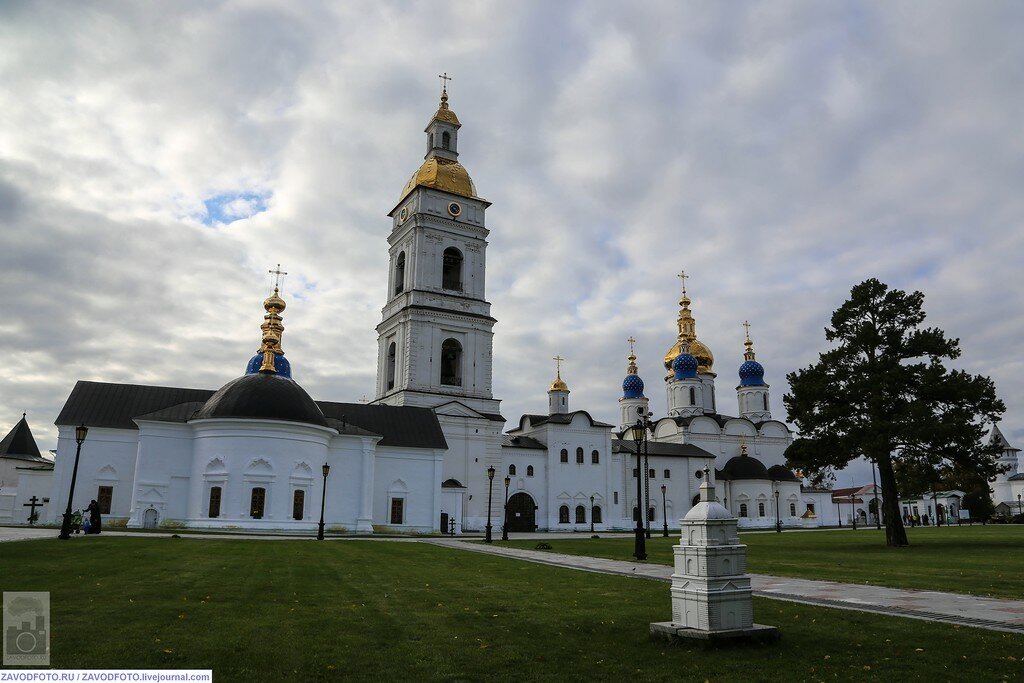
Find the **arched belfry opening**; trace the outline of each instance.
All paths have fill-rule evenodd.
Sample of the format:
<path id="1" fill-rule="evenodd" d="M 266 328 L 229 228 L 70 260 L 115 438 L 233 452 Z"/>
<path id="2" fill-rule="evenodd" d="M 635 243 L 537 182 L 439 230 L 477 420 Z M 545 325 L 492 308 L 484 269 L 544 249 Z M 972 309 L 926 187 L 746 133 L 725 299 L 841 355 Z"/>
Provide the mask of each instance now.
<path id="1" fill-rule="evenodd" d="M 405 275 L 406 259 L 405 252 L 401 251 L 396 260 L 394 282 L 394 286 L 393 290 L 395 295 L 404 292 Z"/>
<path id="2" fill-rule="evenodd" d="M 448 131 L 442 132 L 441 145 L 442 149 L 449 150 L 451 146 L 451 135 Z"/>
<path id="3" fill-rule="evenodd" d="M 386 379 L 387 389 L 392 390 L 395 386 L 397 351 L 395 342 L 391 342 L 388 349 Z"/>
<path id="4" fill-rule="evenodd" d="M 449 247 L 443 253 L 442 288 L 448 290 L 463 291 L 462 273 L 463 267 L 463 255 L 457 248 Z"/>
<path id="5" fill-rule="evenodd" d="M 457 339 L 448 339 L 443 342 L 441 350 L 441 363 L 440 384 L 448 386 L 462 386 L 462 355 L 463 351 L 462 346 Z"/>

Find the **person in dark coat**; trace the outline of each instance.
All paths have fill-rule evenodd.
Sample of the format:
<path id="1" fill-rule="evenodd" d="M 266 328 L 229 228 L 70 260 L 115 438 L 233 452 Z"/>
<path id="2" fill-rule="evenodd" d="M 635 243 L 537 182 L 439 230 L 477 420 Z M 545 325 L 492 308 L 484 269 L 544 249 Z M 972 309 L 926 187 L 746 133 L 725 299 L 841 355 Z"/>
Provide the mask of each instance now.
<path id="1" fill-rule="evenodd" d="M 92 500 L 90 504 L 87 508 L 90 518 L 90 529 L 88 533 L 95 534 L 101 533 L 101 519 L 100 508 L 96 500 Z"/>

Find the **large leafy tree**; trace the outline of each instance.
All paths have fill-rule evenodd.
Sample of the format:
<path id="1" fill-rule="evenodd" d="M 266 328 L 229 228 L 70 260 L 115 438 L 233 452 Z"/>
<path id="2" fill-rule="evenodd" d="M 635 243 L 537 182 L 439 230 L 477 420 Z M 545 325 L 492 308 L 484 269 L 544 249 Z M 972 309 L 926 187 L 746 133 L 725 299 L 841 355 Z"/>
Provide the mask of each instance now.
<path id="1" fill-rule="evenodd" d="M 896 470 L 937 473 L 940 477 L 952 471 L 967 472 L 986 480 L 998 473 L 998 448 L 983 440 L 989 423 L 995 422 L 1005 409 L 989 378 L 946 368 L 942 362 L 960 356 L 959 341 L 947 338 L 941 330 L 924 327 L 923 294 L 892 289 L 874 278 L 853 286 L 849 300 L 834 312 L 824 336 L 834 347 L 820 355 L 818 363 L 786 375 L 791 391 L 783 397 L 788 414 L 801 433 L 785 453 L 790 464 L 813 476 L 834 472 L 860 456 L 877 463 L 882 493 L 887 546 L 909 545 L 900 512 Z"/>

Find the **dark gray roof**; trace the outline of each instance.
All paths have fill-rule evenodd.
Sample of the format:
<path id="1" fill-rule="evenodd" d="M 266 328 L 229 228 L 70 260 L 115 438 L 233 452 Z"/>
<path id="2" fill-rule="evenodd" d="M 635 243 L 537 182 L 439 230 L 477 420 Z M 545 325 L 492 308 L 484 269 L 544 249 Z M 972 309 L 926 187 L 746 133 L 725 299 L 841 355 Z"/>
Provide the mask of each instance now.
<path id="1" fill-rule="evenodd" d="M 541 442 L 531 437 L 523 436 L 515 436 L 507 434 L 503 434 L 502 447 L 510 447 L 530 449 L 547 450 L 547 446 Z"/>
<path id="2" fill-rule="evenodd" d="M 195 419 L 224 418 L 236 418 L 278 420 L 303 423 L 326 427 L 326 419 L 321 409 L 297 382 L 272 372 L 258 372 L 243 375 L 227 383 L 211 397 L 195 415 Z"/>
<path id="3" fill-rule="evenodd" d="M 581 410 L 563 414 L 559 413 L 551 415 L 544 415 L 526 414 L 523 417 L 528 419 L 533 426 L 538 426 L 546 423 L 557 424 L 569 424 L 576 415 L 581 414 L 585 415 L 591 423 L 591 425 L 596 427 L 611 428 L 613 425 L 595 421 L 589 413 Z"/>
<path id="4" fill-rule="evenodd" d="M 41 455 L 27 422 L 24 412 L 23 417 L 0 442 L 0 457 L 36 462 L 48 462 Z"/>
<path id="5" fill-rule="evenodd" d="M 209 390 L 78 381 L 55 422 L 59 426 L 85 424 L 90 427 L 101 427 L 123 429 L 138 429 L 133 418 L 138 417 L 168 421 L 188 421 L 197 408 L 190 407 L 196 404 L 200 407 L 216 392 Z M 342 421 L 370 434 L 383 436 L 380 445 L 385 446 L 448 449 L 438 419 L 431 409 L 424 408 L 326 402 L 318 400 L 317 404 L 327 419 Z"/>
<path id="6" fill-rule="evenodd" d="M 754 457 L 747 455 L 738 455 L 730 459 L 720 471 L 716 471 L 716 479 L 739 480 L 769 480 L 771 477 L 767 469 L 761 461 Z"/>
<path id="7" fill-rule="evenodd" d="M 797 482 L 801 481 L 793 472 L 783 465 L 775 465 L 767 469 L 772 481 L 786 481 Z"/>
<path id="8" fill-rule="evenodd" d="M 713 454 L 692 444 L 647 442 L 647 451 L 649 455 L 682 457 L 715 458 Z M 636 442 L 631 440 L 612 439 L 612 453 L 636 453 Z"/>
<path id="9" fill-rule="evenodd" d="M 1015 474 L 1009 477 L 1008 480 L 1011 481 L 1015 481 L 1024 480 L 1024 472 L 1020 472 L 1022 473 Z"/>

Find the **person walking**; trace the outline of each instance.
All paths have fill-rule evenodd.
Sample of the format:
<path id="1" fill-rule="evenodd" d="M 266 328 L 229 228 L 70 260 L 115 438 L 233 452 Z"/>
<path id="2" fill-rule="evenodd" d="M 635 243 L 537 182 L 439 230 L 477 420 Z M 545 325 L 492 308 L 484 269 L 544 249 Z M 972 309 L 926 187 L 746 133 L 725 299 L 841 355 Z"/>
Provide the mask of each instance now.
<path id="1" fill-rule="evenodd" d="M 101 517 L 100 508 L 96 500 L 92 500 L 87 509 L 90 519 L 90 529 L 88 533 L 95 534 L 101 534 Z"/>

